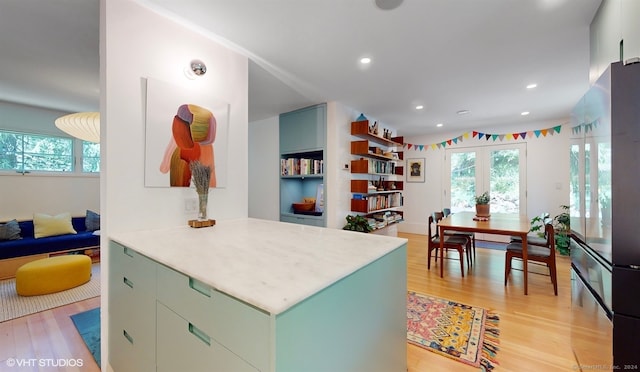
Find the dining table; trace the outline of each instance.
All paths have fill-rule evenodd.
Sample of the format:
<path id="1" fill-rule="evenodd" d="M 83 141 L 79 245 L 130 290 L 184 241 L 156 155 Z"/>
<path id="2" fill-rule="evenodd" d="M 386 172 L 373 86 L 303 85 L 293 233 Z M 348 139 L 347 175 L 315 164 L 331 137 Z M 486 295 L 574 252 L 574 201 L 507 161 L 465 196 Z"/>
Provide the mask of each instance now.
<path id="1" fill-rule="evenodd" d="M 530 223 L 529 218 L 525 215 L 505 213 L 494 213 L 488 217 L 477 217 L 475 212 L 462 211 L 453 213 L 442 219 L 438 223 L 440 237 L 445 235 L 445 231 L 458 231 L 478 233 L 484 233 L 515 236 L 519 236 L 522 240 L 523 258 L 524 286 L 524 295 L 528 294 L 527 248 L 527 235 L 530 229 Z M 444 239 L 440 239 L 440 276 L 443 277 L 444 273 Z"/>

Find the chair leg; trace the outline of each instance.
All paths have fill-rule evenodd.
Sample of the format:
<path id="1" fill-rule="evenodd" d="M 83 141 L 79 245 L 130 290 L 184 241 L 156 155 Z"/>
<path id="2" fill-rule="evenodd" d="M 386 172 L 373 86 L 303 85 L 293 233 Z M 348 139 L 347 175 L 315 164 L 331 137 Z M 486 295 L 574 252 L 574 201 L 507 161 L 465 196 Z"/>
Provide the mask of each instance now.
<path id="1" fill-rule="evenodd" d="M 461 247 L 459 251 L 460 257 L 460 262 L 462 277 L 464 277 L 464 247 Z M 468 259 L 468 256 L 467 257 Z"/>
<path id="2" fill-rule="evenodd" d="M 476 258 L 476 240 L 475 233 L 472 233 L 472 241 L 473 257 L 474 261 Z"/>
<path id="3" fill-rule="evenodd" d="M 549 267 L 551 279 L 554 287 L 554 293 L 556 297 L 558 295 L 557 284 L 557 273 L 556 269 L 555 262 L 551 262 L 548 266 Z"/>
<path id="4" fill-rule="evenodd" d="M 430 269 L 431 259 L 432 249 L 430 248 L 428 248 L 428 252 L 427 267 L 429 271 Z M 437 258 L 436 259 L 437 261 Z"/>
<path id="5" fill-rule="evenodd" d="M 507 285 L 508 277 L 510 273 L 511 269 L 511 262 L 512 258 L 509 252 L 507 251 L 505 255 L 505 274 L 504 283 L 505 287 Z"/>

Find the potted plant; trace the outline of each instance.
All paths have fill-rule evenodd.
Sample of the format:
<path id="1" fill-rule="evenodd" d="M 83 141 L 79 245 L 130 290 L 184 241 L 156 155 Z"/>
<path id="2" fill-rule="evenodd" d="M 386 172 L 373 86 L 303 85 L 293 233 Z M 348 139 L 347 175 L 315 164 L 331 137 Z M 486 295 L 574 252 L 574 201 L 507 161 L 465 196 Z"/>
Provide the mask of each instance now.
<path id="1" fill-rule="evenodd" d="M 485 191 L 483 194 L 475 196 L 476 216 L 481 217 L 489 217 L 490 215 L 490 198 L 489 193 Z"/>
<path id="2" fill-rule="evenodd" d="M 366 218 L 360 215 L 347 215 L 346 218 L 347 224 L 342 228 L 345 230 L 355 231 L 367 233 L 373 230 Z"/>
<path id="3" fill-rule="evenodd" d="M 565 205 L 561 205 L 560 208 L 564 211 L 559 214 L 555 216 L 553 220 L 554 224 L 555 236 L 555 242 L 557 251 L 562 255 L 569 255 L 570 237 L 569 238 L 570 228 L 570 221 L 569 206 Z"/>

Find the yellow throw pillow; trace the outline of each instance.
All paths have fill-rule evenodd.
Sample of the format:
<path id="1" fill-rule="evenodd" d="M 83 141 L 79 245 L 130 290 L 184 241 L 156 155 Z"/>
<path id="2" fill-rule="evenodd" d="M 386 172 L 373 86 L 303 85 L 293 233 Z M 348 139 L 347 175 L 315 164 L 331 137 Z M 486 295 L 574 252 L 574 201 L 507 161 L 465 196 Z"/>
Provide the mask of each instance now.
<path id="1" fill-rule="evenodd" d="M 63 213 L 55 216 L 39 213 L 35 213 L 33 221 L 34 225 L 34 237 L 38 238 L 58 235 L 71 234 L 78 234 L 73 227 L 70 213 Z"/>

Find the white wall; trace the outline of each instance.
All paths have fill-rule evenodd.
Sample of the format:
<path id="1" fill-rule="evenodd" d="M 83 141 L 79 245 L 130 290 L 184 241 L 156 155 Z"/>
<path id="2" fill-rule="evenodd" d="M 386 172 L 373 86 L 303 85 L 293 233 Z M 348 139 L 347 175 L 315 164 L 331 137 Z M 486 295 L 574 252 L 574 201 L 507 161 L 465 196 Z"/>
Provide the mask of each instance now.
<path id="1" fill-rule="evenodd" d="M 209 217 L 216 219 L 226 219 L 246 217 L 248 213 L 247 169 L 248 165 L 248 116 L 247 111 L 248 59 L 224 47 L 213 40 L 164 17 L 130 0 L 101 0 L 101 107 L 102 159 L 103 171 L 101 175 L 102 245 L 107 248 L 109 235 L 121 231 L 160 228 L 172 226 L 185 226 L 188 219 L 196 216 L 184 214 L 184 200 L 195 196 L 194 189 L 144 187 L 144 111 L 141 78 L 148 77 L 167 82 L 195 92 L 210 92 L 216 97 L 230 104 L 228 141 L 230 168 L 226 189 L 212 189 L 209 198 Z M 104 275 L 102 285 L 102 304 L 104 316 L 102 320 L 102 359 L 105 367 L 108 359 L 107 346 L 108 284 Z M 206 75 L 194 80 L 187 80 L 182 71 L 189 61 L 196 58 L 204 61 L 208 68 Z M 108 272 L 109 259 L 102 261 L 102 271 Z"/>
<path id="2" fill-rule="evenodd" d="M 525 142 L 527 147 L 527 164 L 526 185 L 527 193 L 526 214 L 531 217 L 547 211 L 553 216 L 561 211 L 559 205 L 569 205 L 569 137 L 571 129 L 569 124 L 564 124 L 559 134 L 536 137 L 517 140 L 518 143 Z M 446 149 L 428 150 L 424 151 L 404 149 L 404 158 L 425 158 L 426 183 L 404 183 L 404 222 L 398 225 L 398 231 L 421 234 L 427 234 L 427 218 L 430 213 L 450 206 L 444 201 L 443 188 L 446 179 L 444 157 Z M 473 129 L 481 132 L 494 134 L 517 133 L 555 127 L 562 122 L 542 122 L 537 123 L 490 128 L 479 128 Z M 418 144 L 426 144 L 439 143 L 463 134 L 463 131 L 426 136 L 404 137 L 405 143 Z M 450 148 L 489 146 L 495 142 L 470 138 L 458 144 L 453 144 Z M 496 143 L 515 143 L 516 140 L 507 141 Z"/>
<path id="3" fill-rule="evenodd" d="M 279 116 L 274 117 L 249 123 L 249 133 L 248 150 L 249 154 L 248 179 L 248 213 L 249 217 L 279 221 L 280 216 L 279 207 Z"/>
<path id="4" fill-rule="evenodd" d="M 75 216 L 84 216 L 87 209 L 100 212 L 99 179 L 96 175 L 72 174 L 18 174 L 10 172 L 0 172 L 0 222 L 12 219 L 24 220 L 33 218 L 33 213 L 41 213 L 54 214 L 68 212 Z M 69 137 L 54 125 L 54 119 L 69 113 L 62 111 L 42 108 L 0 101 L 0 129 L 14 131 Z"/>

